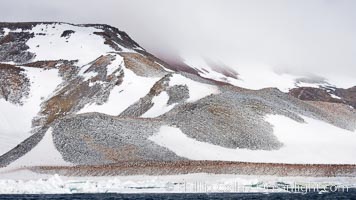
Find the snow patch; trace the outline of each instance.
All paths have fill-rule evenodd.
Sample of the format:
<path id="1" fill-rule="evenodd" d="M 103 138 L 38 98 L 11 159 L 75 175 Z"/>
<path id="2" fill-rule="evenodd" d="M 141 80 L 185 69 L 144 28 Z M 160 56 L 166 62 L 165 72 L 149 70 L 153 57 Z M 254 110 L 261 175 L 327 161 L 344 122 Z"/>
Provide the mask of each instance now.
<path id="1" fill-rule="evenodd" d="M 55 24 L 41 24 L 34 26 L 30 32 L 35 34 L 35 37 L 28 40 L 26 44 L 31 48 L 28 51 L 36 54 L 35 61 L 44 60 L 57 60 L 61 59 L 68 60 L 78 60 L 78 65 L 81 66 L 90 62 L 101 56 L 106 54 L 107 52 L 114 51 L 110 46 L 104 44 L 105 39 L 101 36 L 94 34 L 94 32 L 102 32 L 102 30 L 92 27 L 86 27 L 76 26 L 68 24 L 62 23 L 57 23 Z M 67 30 L 71 30 L 75 31 L 69 38 L 61 37 L 62 33 Z"/>
<path id="2" fill-rule="evenodd" d="M 154 61 L 154 63 L 160 65 L 158 66 L 163 67 L 161 68 L 165 70 L 165 71 L 173 73 L 174 71 L 170 69 L 167 68 L 158 62 L 156 61 Z"/>
<path id="3" fill-rule="evenodd" d="M 93 104 L 89 103 L 82 109 L 77 113 L 99 112 L 110 115 L 118 115 L 128 107 L 137 101 L 148 93 L 152 87 L 160 78 L 151 78 L 138 76 L 132 71 L 128 69 L 123 66 L 122 69 L 124 71 L 124 75 L 123 82 L 119 86 L 115 86 L 110 93 L 109 97 L 107 102 L 102 105 Z"/>
<path id="4" fill-rule="evenodd" d="M 119 55 L 115 54 L 115 59 L 108 65 L 106 70 L 107 72 L 107 76 L 111 75 L 115 72 L 119 72 L 118 71 L 121 67 L 124 61 L 123 59 L 124 58 Z M 78 75 L 83 77 L 85 79 L 82 81 L 86 81 L 98 75 L 98 73 L 94 71 L 86 72 L 92 65 L 92 63 L 90 63 L 83 66 L 78 73 Z M 90 82 L 89 85 L 90 87 L 102 81 L 96 81 L 94 82 Z M 117 75 L 119 74 L 114 74 Z M 110 55 L 112 55 L 111 53 Z"/>
<path id="5" fill-rule="evenodd" d="M 312 83 L 302 82 L 298 82 L 294 85 L 297 87 L 304 87 L 319 88 L 326 87 L 331 86 L 331 85 L 324 83 L 323 84 L 319 83 Z"/>
<path id="6" fill-rule="evenodd" d="M 218 94 L 219 90 L 217 86 L 202 83 L 195 81 L 194 81 L 179 74 L 172 74 L 174 75 L 170 78 L 169 85 L 171 87 L 177 85 L 185 85 L 188 87 L 189 93 L 189 98 L 186 102 L 193 102 L 212 94 Z"/>
<path id="7" fill-rule="evenodd" d="M 120 68 L 124 61 L 123 57 L 119 55 L 115 55 L 115 60 L 111 62 L 111 64 L 107 66 L 107 76 L 111 75 L 112 74 Z"/>
<path id="8" fill-rule="evenodd" d="M 286 73 L 279 74 L 274 71 L 273 68 L 267 65 L 254 65 L 252 66 L 246 66 L 238 68 L 239 78 L 235 81 L 229 83 L 233 84 L 233 85 L 249 89 L 257 90 L 269 87 L 274 87 L 278 89 L 283 92 L 288 92 L 290 89 L 298 87 L 315 87 L 313 88 L 329 87 L 331 86 L 341 88 L 348 88 L 352 87 L 356 85 L 355 79 L 344 77 L 332 77 L 330 76 L 319 74 L 328 82 L 324 83 L 315 83 L 297 82 L 297 80 L 301 78 L 305 78 L 305 76 L 299 75 L 294 75 Z"/>
<path id="9" fill-rule="evenodd" d="M 341 99 L 341 97 L 337 96 L 334 94 L 330 94 L 332 98 L 339 99 Z"/>
<path id="10" fill-rule="evenodd" d="M 98 73 L 94 71 L 86 72 L 91 66 L 91 64 L 86 64 L 88 65 L 84 65 L 80 70 L 78 74 L 78 75 L 83 77 L 85 79 L 82 81 L 86 81 L 98 75 Z"/>
<path id="11" fill-rule="evenodd" d="M 23 30 L 19 28 L 15 29 L 16 30 L 11 30 L 7 28 L 3 28 L 4 33 L 3 36 L 5 36 L 9 34 L 11 32 L 18 32 L 16 33 L 21 32 L 23 31 Z"/>
<path id="12" fill-rule="evenodd" d="M 62 81 L 58 74 L 58 70 L 54 69 L 46 70 L 37 68 L 25 67 L 20 67 L 25 70 L 24 72 L 29 79 L 31 85 L 28 99 L 24 99 L 24 102 L 22 106 L 16 105 L 6 101 L 4 99 L 0 99 L 0 145 L 0 156 L 13 148 L 28 137 L 30 136 L 32 125 L 32 121 L 35 116 L 40 112 L 41 107 L 41 103 L 52 95 L 58 85 L 60 85 Z"/>
<path id="13" fill-rule="evenodd" d="M 251 66 L 252 67 L 245 67 L 238 69 L 240 79 L 237 81 L 236 85 L 240 87 L 257 90 L 264 88 L 270 87 L 274 87 L 279 89 L 280 91 L 284 92 L 288 92 L 290 89 L 295 87 L 295 81 L 298 77 L 287 74 L 281 74 L 281 75 L 274 72 L 270 67 L 266 66 L 255 67 Z"/>
<path id="14" fill-rule="evenodd" d="M 238 66 L 233 68 L 238 74 L 238 79 L 231 78 L 224 75 L 215 71 L 208 65 L 204 59 L 197 57 L 193 57 L 189 55 L 183 55 L 182 58 L 186 64 L 198 70 L 199 75 L 203 77 L 232 84 L 239 87 L 255 90 L 271 87 L 277 88 L 283 92 L 287 92 L 292 88 L 305 86 L 306 87 L 318 87 L 323 85 L 319 84 L 296 83 L 296 80 L 300 78 L 305 78 L 305 74 L 299 74 L 277 73 L 274 67 L 267 64 L 255 63 L 236 62 L 236 60 L 225 60 L 229 66 Z M 331 85 L 335 86 L 339 88 L 343 88 L 347 89 L 356 85 L 355 79 L 351 76 L 345 76 L 334 74 L 323 74 L 323 72 L 320 72 L 319 76 L 324 78 Z"/>
<path id="15" fill-rule="evenodd" d="M 163 91 L 157 96 L 156 96 L 152 99 L 153 107 L 149 109 L 146 113 L 144 113 L 141 117 L 149 118 L 153 118 L 161 115 L 171 110 L 176 104 L 168 105 L 167 104 L 167 103 L 169 99 L 169 95 L 166 93 L 168 92 Z"/>
<path id="16" fill-rule="evenodd" d="M 199 75 L 202 77 L 209 79 L 218 81 L 223 82 L 229 83 L 233 85 L 239 84 L 238 83 L 238 79 L 232 78 L 225 75 L 214 70 L 207 64 L 205 60 L 201 59 L 193 58 L 195 59 L 191 58 L 189 60 L 185 60 L 185 63 L 190 66 L 192 66 L 197 70 Z"/>
<path id="17" fill-rule="evenodd" d="M 356 158 L 354 154 L 356 151 L 356 132 L 352 132 L 336 127 L 325 122 L 306 117 L 303 117 L 306 123 L 299 123 L 289 118 L 278 115 L 268 115 L 265 119 L 274 126 L 274 134 L 284 145 L 281 149 L 272 151 L 240 149 L 231 149 L 196 140 L 188 137 L 178 128 L 166 126 L 162 126 L 157 134 L 150 137 L 149 139 L 159 145 L 169 149 L 178 155 L 193 160 L 212 160 L 233 161 L 252 162 L 275 163 L 308 164 L 356 164 Z"/>
<path id="18" fill-rule="evenodd" d="M 10 164 L 6 169 L 10 169 L 22 167 L 39 166 L 68 166 L 72 164 L 63 160 L 62 156 L 56 148 L 53 141 L 52 130 L 52 128 L 49 128 L 45 134 L 42 140 L 29 152 L 22 157 Z"/>

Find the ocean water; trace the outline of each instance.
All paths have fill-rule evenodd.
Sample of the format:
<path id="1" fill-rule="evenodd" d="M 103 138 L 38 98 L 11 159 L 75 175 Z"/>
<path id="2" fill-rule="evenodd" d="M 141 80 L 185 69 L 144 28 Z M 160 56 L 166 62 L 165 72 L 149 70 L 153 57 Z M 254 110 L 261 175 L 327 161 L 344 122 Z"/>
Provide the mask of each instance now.
<path id="1" fill-rule="evenodd" d="M 318 193 L 308 193 L 304 194 L 298 193 L 271 193 L 267 194 L 259 193 L 182 193 L 156 193 L 126 194 L 104 193 L 96 193 L 88 194 L 90 193 L 80 194 L 29 194 L 7 195 L 0 195 L 0 200 L 7 200 L 11 199 L 22 200 L 52 199 L 57 200 L 91 200 L 89 199 L 102 200 L 127 199 L 130 200 L 137 199 L 141 200 L 145 199 L 154 199 L 163 200 L 168 199 L 172 200 L 207 199 L 240 199 L 244 200 L 257 199 L 270 199 L 274 200 L 289 199 L 301 199 L 305 200 L 314 199 L 335 199 L 339 200 L 346 199 L 356 199 L 356 190 L 351 190 L 347 192 L 333 192 L 320 194 Z"/>

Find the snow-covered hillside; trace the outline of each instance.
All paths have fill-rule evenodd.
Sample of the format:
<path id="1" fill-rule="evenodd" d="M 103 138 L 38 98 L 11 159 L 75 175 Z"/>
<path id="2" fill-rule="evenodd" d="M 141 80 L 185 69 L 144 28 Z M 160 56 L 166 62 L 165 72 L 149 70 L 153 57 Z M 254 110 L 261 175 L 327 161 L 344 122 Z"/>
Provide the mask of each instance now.
<path id="1" fill-rule="evenodd" d="M 198 57 L 187 56 L 182 58 L 185 64 L 192 67 L 200 76 L 214 80 L 231 84 L 240 87 L 256 90 L 269 87 L 274 87 L 284 92 L 288 92 L 290 89 L 298 87 L 314 87 L 318 88 L 327 86 L 347 89 L 356 85 L 356 80 L 348 77 L 340 77 L 340 76 L 304 74 L 282 73 L 270 66 L 261 64 L 247 64 L 245 63 L 234 67 L 234 69 L 231 68 L 222 63 L 215 63 L 209 60 Z"/>
<path id="2" fill-rule="evenodd" d="M 36 36 L 30 39 L 26 43 L 29 47 L 29 51 L 35 53 L 36 57 L 35 57 L 34 61 L 47 60 L 78 60 L 78 65 L 83 65 L 88 63 L 92 61 L 98 57 L 98 56 L 106 54 L 108 52 L 113 51 L 113 49 L 106 45 L 102 45 L 104 42 L 104 38 L 98 35 L 95 35 L 94 32 L 98 32 L 102 30 L 92 27 L 85 27 L 75 26 L 68 24 L 40 24 L 33 27 L 29 33 Z M 73 32 L 66 35 L 62 34 L 69 30 Z"/>
<path id="3" fill-rule="evenodd" d="M 29 92 L 30 95 L 26 98 L 21 100 L 23 101 L 23 105 L 16 105 L 9 102 L 3 99 L 0 99 L 0 139 L 1 143 L 0 148 L 0 154 L 3 154 L 10 150 L 31 135 L 32 121 L 37 115 L 41 109 L 41 103 L 45 100 L 49 98 L 55 91 L 57 87 L 61 84 L 62 80 L 58 73 L 57 69 L 46 70 L 35 68 L 22 67 L 24 70 L 24 75 L 29 78 L 31 86 Z"/>
<path id="4" fill-rule="evenodd" d="M 193 160 L 211 160 L 234 161 L 266 163 L 279 163 L 302 164 L 352 164 L 356 163 L 356 159 L 354 153 L 356 150 L 355 144 L 356 140 L 356 132 L 349 131 L 338 128 L 321 121 L 309 118 L 305 118 L 306 123 L 298 123 L 286 117 L 277 115 L 266 116 L 266 120 L 272 124 L 274 128 L 274 133 L 279 140 L 285 145 L 278 150 L 271 151 L 240 149 L 231 149 L 211 144 L 198 141 L 188 137 L 177 128 L 166 126 L 162 126 L 157 134 L 150 137 L 149 139 L 160 145 L 170 149 L 178 155 Z"/>
<path id="5" fill-rule="evenodd" d="M 34 126 L 33 121 L 41 111 L 41 104 L 55 94 L 56 90 L 58 91 L 64 77 L 61 77 L 58 66 L 43 66 L 39 67 L 25 66 L 28 63 L 34 63 L 38 61 L 53 61 L 62 60 L 75 61 L 73 68 L 79 68 L 93 61 L 99 57 L 115 50 L 110 45 L 104 45 L 105 38 L 99 34 L 104 32 L 103 27 L 86 27 L 83 25 L 75 25 L 64 23 L 39 23 L 30 25 L 24 23 L 15 29 L 6 28 L 2 28 L 3 32 L 3 36 L 1 40 L 2 49 L 1 56 L 5 63 L 20 66 L 24 71 L 22 72 L 25 77 L 29 79 L 30 88 L 28 92 L 29 96 L 19 99 L 23 104 L 17 105 L 0 98 L 1 119 L 0 123 L 1 141 L 0 154 L 3 154 L 15 147 L 18 144 L 31 135 L 31 131 Z M 21 44 L 27 46 L 24 50 L 29 53 L 16 55 L 13 55 L 17 58 L 11 58 L 11 52 L 16 51 Z M 124 51 L 133 51 L 115 42 L 115 44 Z M 3 81 L 7 81 L 5 77 L 0 77 Z M 117 67 L 117 63 L 113 63 Z M 116 35 L 121 38 L 119 34 Z"/>
<path id="6" fill-rule="evenodd" d="M 167 174 L 173 173 L 181 163 L 188 162 L 228 161 L 262 163 L 315 164 L 356 164 L 354 156 L 356 137 L 356 89 L 351 81 L 342 85 L 336 80 L 277 73 L 269 67 L 256 68 L 249 66 L 236 67 L 236 71 L 222 63 L 198 59 L 186 59 L 184 69 L 161 60 L 143 49 L 124 32 L 106 25 L 76 25 L 64 23 L 0 23 L 0 168 L 0 177 L 20 169 L 38 173 L 58 170 L 50 167 L 62 167 L 61 173 L 83 173 L 75 170 L 88 165 L 87 173 L 98 173 L 111 163 L 118 167 L 125 165 L 125 170 L 131 170 L 131 166 L 151 164 L 157 166 L 175 163 L 165 169 Z M 181 173 L 188 173 L 196 169 L 180 167 Z M 91 169 L 92 165 L 103 168 L 96 171 Z M 216 166 L 209 169 L 219 170 Z M 151 173 L 160 173 L 152 169 Z"/>

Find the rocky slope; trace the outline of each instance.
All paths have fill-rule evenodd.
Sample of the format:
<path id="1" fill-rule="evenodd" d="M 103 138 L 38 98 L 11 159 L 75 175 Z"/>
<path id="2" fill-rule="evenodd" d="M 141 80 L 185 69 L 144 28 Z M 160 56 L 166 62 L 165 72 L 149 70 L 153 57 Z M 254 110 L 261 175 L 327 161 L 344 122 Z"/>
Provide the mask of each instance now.
<path id="1" fill-rule="evenodd" d="M 256 162 L 264 162 L 262 158 L 265 152 L 273 157 L 275 151 L 279 161 L 289 163 L 305 163 L 310 161 L 287 159 L 291 154 L 283 153 L 286 147 L 298 152 L 311 142 L 315 142 L 316 146 L 331 145 L 323 154 L 312 148 L 306 151 L 316 157 L 315 163 L 324 164 L 356 164 L 352 151 L 356 150 L 352 142 L 356 142 L 356 113 L 355 109 L 356 95 L 355 87 L 347 89 L 322 84 L 304 88 L 301 79 L 295 81 L 295 87 L 288 92 L 282 92 L 275 88 L 252 90 L 239 87 L 239 74 L 231 69 L 212 63 L 209 69 L 164 62 L 143 49 L 125 33 L 113 27 L 105 25 L 76 25 L 64 23 L 0 23 L 0 146 L 0 167 L 12 167 L 42 165 L 56 165 L 40 156 L 43 151 L 47 148 L 60 153 L 58 159 L 63 161 L 64 165 L 105 165 L 123 162 L 185 162 L 191 158 L 180 153 L 166 141 L 157 142 L 154 137 L 161 137 L 162 127 L 170 127 L 181 132 L 189 139 L 202 144 L 236 151 L 237 157 L 244 157 L 243 151 L 258 153 L 251 161 Z M 287 138 L 275 133 L 280 124 L 273 124 L 265 118 L 271 115 L 285 116 L 291 123 L 304 124 L 311 127 L 310 119 L 320 122 L 320 130 L 324 131 L 326 127 L 333 126 L 338 133 L 325 131 L 325 141 L 310 131 L 310 138 L 299 139 L 297 145 L 291 147 L 288 142 L 299 135 L 291 130 L 293 138 Z M 336 137 L 341 141 L 344 134 L 349 134 L 345 140 L 344 148 L 332 147 Z M 332 161 L 329 153 L 338 148 L 344 157 Z M 43 144 L 46 148 L 40 146 L 49 133 L 52 139 Z M 175 146 L 185 146 L 185 140 L 177 140 Z M 169 138 L 177 138 L 177 132 L 170 132 Z M 200 157 L 195 160 L 211 160 L 211 158 Z M 244 161 L 233 157 L 232 161 Z M 29 155 L 35 156 L 35 162 Z"/>

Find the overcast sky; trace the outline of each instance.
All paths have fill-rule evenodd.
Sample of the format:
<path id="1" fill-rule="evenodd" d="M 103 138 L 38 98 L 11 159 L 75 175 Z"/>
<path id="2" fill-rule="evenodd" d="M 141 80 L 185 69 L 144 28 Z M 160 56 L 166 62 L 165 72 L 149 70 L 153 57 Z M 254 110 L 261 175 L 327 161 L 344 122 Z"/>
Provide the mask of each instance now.
<path id="1" fill-rule="evenodd" d="M 0 21 L 60 21 L 74 23 L 103 23 L 113 25 L 126 32 L 143 47 L 154 54 L 160 56 L 207 57 L 212 60 L 217 60 L 237 69 L 247 63 L 268 65 L 278 69 L 288 70 L 296 73 L 301 72 L 335 74 L 356 77 L 356 1 L 352 0 L 221 0 L 30 0 L 13 0 L 9 1 L 1 0 L 0 5 L 1 10 Z"/>

